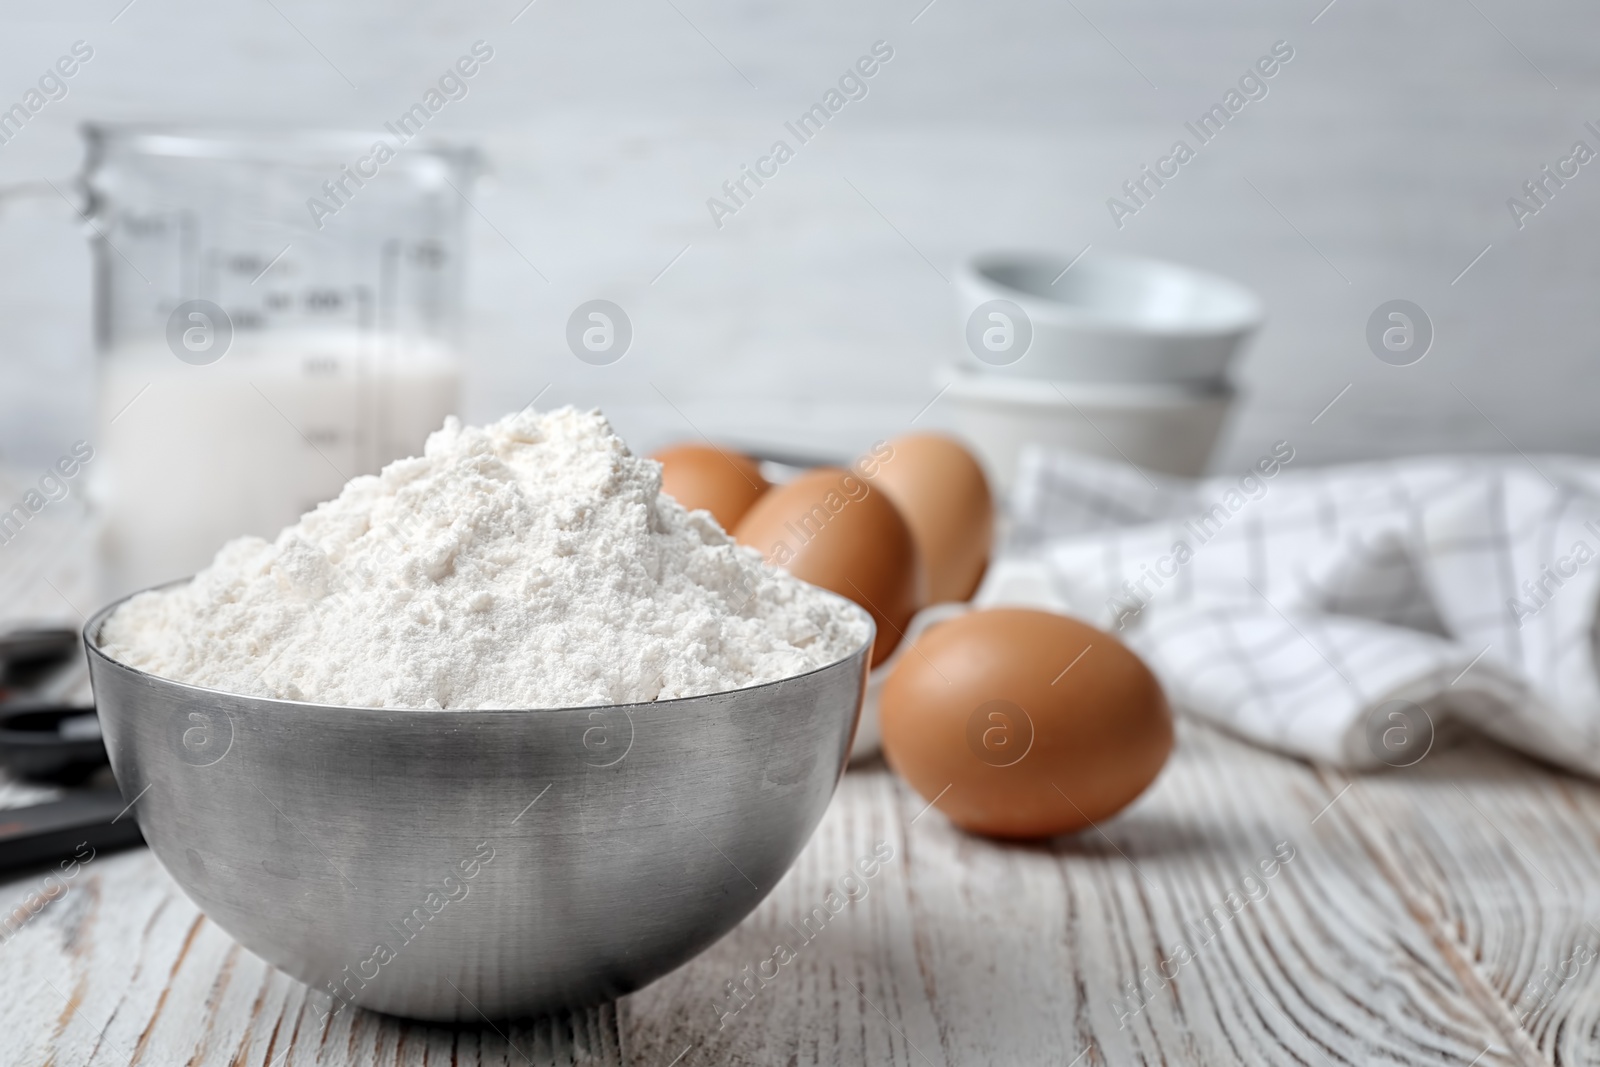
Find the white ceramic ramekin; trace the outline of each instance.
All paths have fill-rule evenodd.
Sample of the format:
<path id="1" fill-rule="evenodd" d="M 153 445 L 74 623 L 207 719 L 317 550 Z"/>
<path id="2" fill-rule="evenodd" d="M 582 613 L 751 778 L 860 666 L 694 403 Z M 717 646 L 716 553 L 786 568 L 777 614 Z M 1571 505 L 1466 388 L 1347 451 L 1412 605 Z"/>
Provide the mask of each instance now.
<path id="1" fill-rule="evenodd" d="M 1171 385 L 1082 383 L 994 376 L 958 368 L 947 371 L 943 381 L 949 385 L 940 402 L 948 407 L 956 429 L 974 447 L 990 478 L 1003 493 L 1010 490 L 1020 450 L 1029 443 L 1056 447 L 1178 475 L 1195 476 L 1203 473 L 1236 395 L 1226 383 L 1202 388 Z"/>
<path id="2" fill-rule="evenodd" d="M 968 340 L 964 367 L 991 375 L 1083 382 L 1180 384 L 1216 387 L 1225 381 L 1230 360 L 1264 319 L 1263 303 L 1252 291 L 1226 278 L 1163 261 L 1090 252 L 1079 261 L 1048 253 L 999 252 L 976 255 L 959 266 L 955 280 L 960 327 Z M 995 338 L 1027 335 L 1025 352 L 1016 347 L 987 350 L 982 340 L 991 322 L 999 328 Z"/>

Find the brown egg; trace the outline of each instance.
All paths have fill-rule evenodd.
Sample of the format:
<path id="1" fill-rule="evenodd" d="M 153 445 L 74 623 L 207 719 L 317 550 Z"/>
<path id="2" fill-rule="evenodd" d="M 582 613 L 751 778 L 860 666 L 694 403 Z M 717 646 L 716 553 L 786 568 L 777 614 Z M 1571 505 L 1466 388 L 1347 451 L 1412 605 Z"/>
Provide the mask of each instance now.
<path id="1" fill-rule="evenodd" d="M 1034 610 L 994 609 L 969 613 L 925 630 L 914 645 L 917 654 L 900 657 L 879 699 L 883 745 L 890 767 L 957 825 L 972 832 L 1003 838 L 1041 838 L 1077 831 L 1112 816 L 1140 795 L 1155 780 L 1173 745 L 1173 726 L 1163 690 L 1144 662 L 1113 636 L 1067 617 Z"/>
<path id="2" fill-rule="evenodd" d="M 964 601 L 972 596 L 985 570 L 994 535 L 994 506 L 989 486 L 979 463 L 963 445 L 951 438 L 933 434 L 910 434 L 877 447 L 857 463 L 855 469 L 885 493 L 900 510 L 911 529 L 928 573 L 931 602 Z"/>
<path id="3" fill-rule="evenodd" d="M 925 603 L 925 580 L 912 533 L 900 513 L 883 493 L 872 490 L 868 483 L 839 468 L 818 468 L 770 491 L 743 517 L 734 534 L 739 542 L 758 549 L 769 562 L 808 582 L 855 601 L 871 614 L 878 628 L 872 662 L 875 667 L 894 650 L 912 616 Z"/>
<path id="4" fill-rule="evenodd" d="M 685 443 L 656 452 L 651 457 L 662 464 L 662 491 L 673 497 L 687 509 L 703 509 L 709 511 L 725 531 L 731 531 L 752 505 L 766 493 L 770 486 L 761 473 L 757 462 L 741 454 L 706 444 Z"/>

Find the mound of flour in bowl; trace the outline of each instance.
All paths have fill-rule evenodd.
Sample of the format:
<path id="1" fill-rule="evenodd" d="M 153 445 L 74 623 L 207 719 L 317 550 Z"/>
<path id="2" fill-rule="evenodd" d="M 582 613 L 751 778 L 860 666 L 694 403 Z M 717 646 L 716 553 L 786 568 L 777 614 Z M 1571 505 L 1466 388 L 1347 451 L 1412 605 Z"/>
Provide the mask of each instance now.
<path id="1" fill-rule="evenodd" d="M 354 480 L 271 542 L 250 536 L 232 541 L 188 584 L 132 597 L 102 628 L 101 644 L 114 658 L 162 677 L 235 693 L 331 704 L 385 707 L 528 708 L 633 702 L 706 694 L 789 677 L 841 659 L 867 640 L 867 624 L 849 604 L 766 565 L 756 551 L 736 545 L 704 511 L 689 512 L 660 492 L 660 466 L 630 453 L 600 413 L 566 408 L 548 413 L 520 412 L 478 429 L 452 419 L 428 438 L 424 453 Z"/>

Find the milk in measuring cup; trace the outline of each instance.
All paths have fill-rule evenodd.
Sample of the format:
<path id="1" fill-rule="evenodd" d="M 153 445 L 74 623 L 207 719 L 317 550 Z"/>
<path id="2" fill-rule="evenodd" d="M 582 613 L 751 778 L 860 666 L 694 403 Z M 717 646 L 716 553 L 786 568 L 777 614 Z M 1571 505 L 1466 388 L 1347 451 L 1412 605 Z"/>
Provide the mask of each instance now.
<path id="1" fill-rule="evenodd" d="M 457 409 L 460 389 L 459 364 L 451 352 L 434 342 L 351 331 L 236 333 L 231 348 L 219 362 L 198 366 L 182 362 L 161 342 L 116 348 L 101 362 L 94 494 L 103 516 L 103 557 L 108 597 L 187 576 L 206 566 L 226 540 L 251 533 L 268 539 L 358 475 L 375 473 L 388 461 L 419 453 L 426 437 Z"/>

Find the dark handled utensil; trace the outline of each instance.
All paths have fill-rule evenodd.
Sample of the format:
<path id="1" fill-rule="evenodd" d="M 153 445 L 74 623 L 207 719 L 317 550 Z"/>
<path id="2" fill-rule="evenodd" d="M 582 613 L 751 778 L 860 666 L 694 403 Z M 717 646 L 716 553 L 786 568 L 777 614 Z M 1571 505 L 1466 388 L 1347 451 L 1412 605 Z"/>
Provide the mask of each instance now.
<path id="1" fill-rule="evenodd" d="M 94 705 L 61 700 L 61 682 L 71 682 L 71 669 L 83 662 L 76 632 L 59 628 L 26 628 L 0 632 L 0 766 L 18 777 L 51 781 L 65 785 L 79 784 L 108 762 Z"/>
<path id="2" fill-rule="evenodd" d="M 59 628 L 20 628 L 0 633 L 0 700 L 12 692 L 23 692 L 37 685 L 79 655 L 78 636 L 74 630 Z"/>
<path id="3" fill-rule="evenodd" d="M 75 855 L 85 844 L 97 852 L 141 844 L 143 839 L 133 811 L 116 788 L 70 790 L 62 799 L 37 805 L 0 811 L 0 871 L 30 866 Z"/>
<path id="4" fill-rule="evenodd" d="M 16 700 L 0 704 L 0 765 L 17 777 L 50 781 L 65 785 L 79 784 L 109 762 L 93 705 L 67 705 L 35 700 Z"/>
<path id="5" fill-rule="evenodd" d="M 75 631 L 56 629 L 22 629 L 0 634 L 0 766 L 16 778 L 48 782 L 69 787 L 61 798 L 41 804 L 0 810 L 0 872 L 75 855 L 85 845 L 99 852 L 143 842 L 134 812 L 116 787 L 80 788 L 83 783 L 109 764 L 94 706 L 12 695 L 37 691 L 80 654 Z"/>

